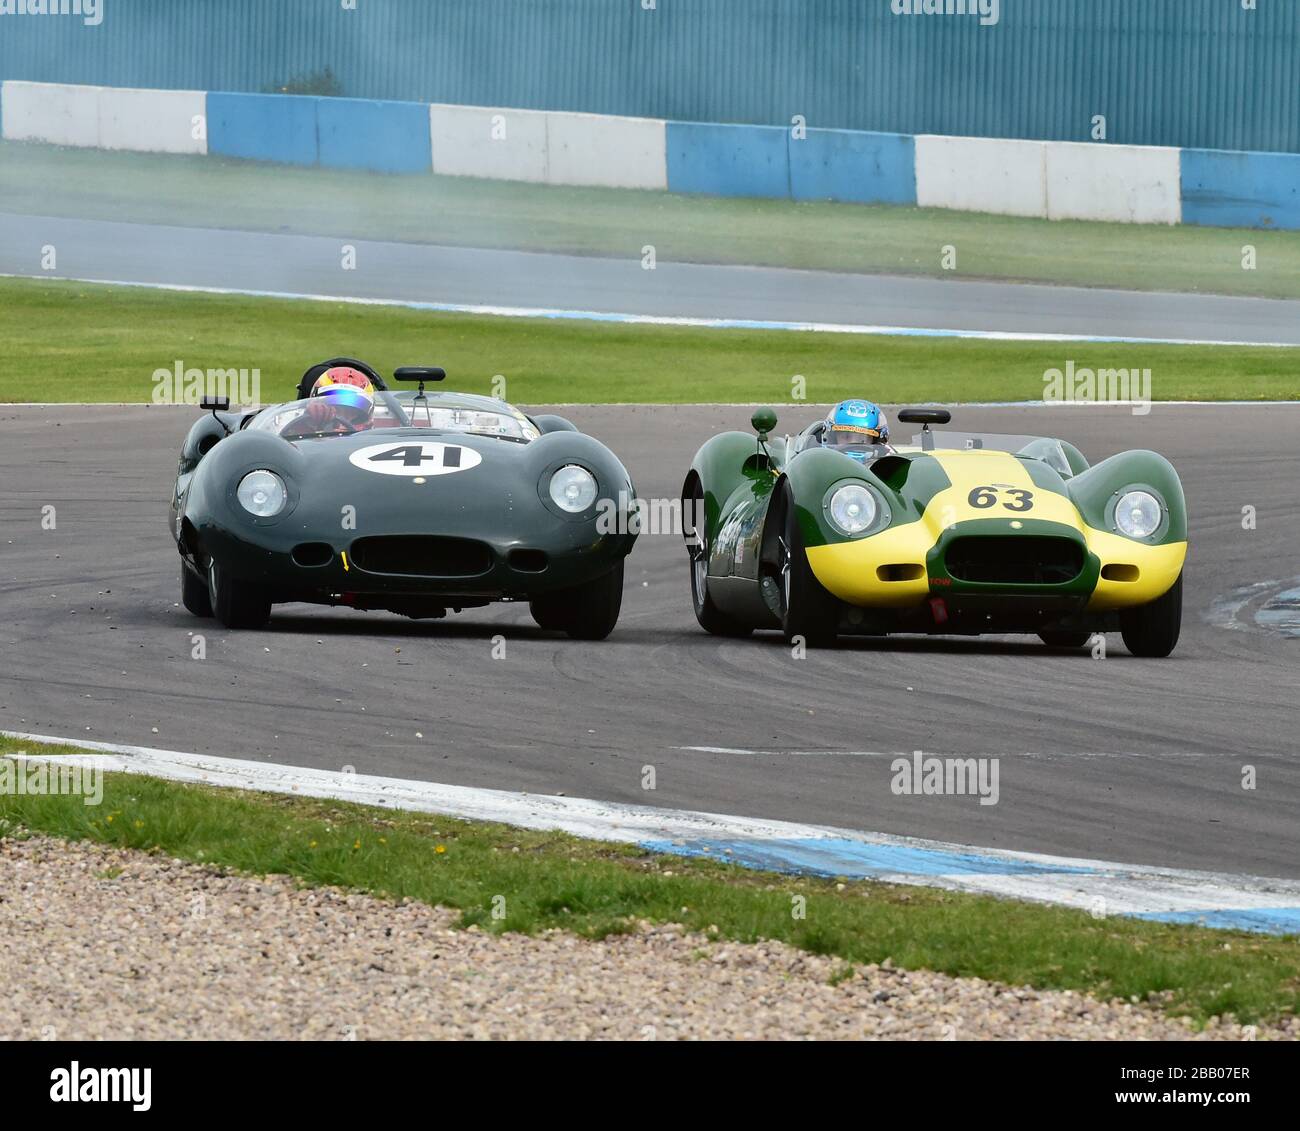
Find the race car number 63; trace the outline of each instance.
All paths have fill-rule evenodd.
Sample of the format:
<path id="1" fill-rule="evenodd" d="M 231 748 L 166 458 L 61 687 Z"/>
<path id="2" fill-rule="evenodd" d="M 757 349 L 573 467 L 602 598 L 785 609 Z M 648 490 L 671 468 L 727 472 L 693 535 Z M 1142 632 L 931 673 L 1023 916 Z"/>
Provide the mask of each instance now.
<path id="1" fill-rule="evenodd" d="M 481 455 L 472 448 L 457 445 L 422 441 L 368 445 L 349 454 L 349 462 L 360 469 L 380 474 L 413 477 L 445 475 L 471 469 L 483 461 Z"/>
<path id="2" fill-rule="evenodd" d="M 968 496 L 968 504 L 977 509 L 987 509 L 993 507 L 999 500 L 998 486 L 981 486 L 973 489 Z M 1033 492 L 1021 489 L 1005 488 L 1005 492 L 1014 501 L 1002 501 L 1003 508 L 1015 512 L 1024 512 L 1033 508 Z"/>

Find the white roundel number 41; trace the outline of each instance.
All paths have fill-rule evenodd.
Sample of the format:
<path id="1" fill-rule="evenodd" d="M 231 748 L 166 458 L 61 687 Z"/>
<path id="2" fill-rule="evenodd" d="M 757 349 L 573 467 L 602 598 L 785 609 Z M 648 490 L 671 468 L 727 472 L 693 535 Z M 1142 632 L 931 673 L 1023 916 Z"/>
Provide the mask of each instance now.
<path id="1" fill-rule="evenodd" d="M 481 455 L 473 449 L 465 446 L 435 442 L 417 441 L 370 445 L 350 453 L 349 460 L 353 465 L 364 470 L 380 474 L 415 477 L 451 474 L 473 468 L 483 461 Z"/>

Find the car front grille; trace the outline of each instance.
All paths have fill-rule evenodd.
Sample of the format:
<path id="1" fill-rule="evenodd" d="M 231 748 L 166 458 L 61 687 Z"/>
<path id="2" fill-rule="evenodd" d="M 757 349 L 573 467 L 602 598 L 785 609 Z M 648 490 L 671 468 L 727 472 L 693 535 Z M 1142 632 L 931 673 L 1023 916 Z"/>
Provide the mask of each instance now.
<path id="1" fill-rule="evenodd" d="M 447 577 L 472 577 L 488 572 L 492 565 L 492 553 L 485 543 L 475 540 L 450 537 L 421 536 L 378 536 L 359 539 L 352 544 L 351 555 L 353 564 L 360 569 L 371 573 L 438 578 Z"/>
<path id="2" fill-rule="evenodd" d="M 982 583 L 1053 585 L 1071 582 L 1082 571 L 1084 559 L 1083 546 L 1069 538 L 1031 535 L 1008 535 L 1004 536 L 967 536 L 954 539 L 947 549 L 944 560 L 948 574 L 956 580 Z"/>

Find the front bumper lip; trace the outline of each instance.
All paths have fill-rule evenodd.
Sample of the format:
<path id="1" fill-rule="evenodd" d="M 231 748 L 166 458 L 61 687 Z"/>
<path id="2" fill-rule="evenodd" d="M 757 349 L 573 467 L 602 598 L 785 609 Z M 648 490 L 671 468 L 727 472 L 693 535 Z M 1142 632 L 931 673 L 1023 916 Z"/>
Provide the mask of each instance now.
<path id="1" fill-rule="evenodd" d="M 1084 550 L 1084 567 L 1078 576 L 1068 582 L 1049 584 L 972 582 L 949 577 L 942 566 L 945 544 L 973 532 L 966 523 L 935 533 L 924 520 L 885 530 L 878 535 L 807 549 L 809 565 L 824 589 L 849 604 L 866 608 L 901 608 L 922 603 L 937 595 L 951 603 L 1015 597 L 1083 607 L 1093 613 L 1150 603 L 1169 589 L 1181 572 L 1187 552 L 1187 542 L 1150 545 L 1090 528 L 1059 527 L 1050 533 L 1081 540 Z M 1010 554 L 1019 533 L 1005 532 Z M 1023 533 L 1047 533 L 1041 527 Z M 977 532 L 987 537 L 987 528 Z"/>
<path id="2" fill-rule="evenodd" d="M 444 576 L 381 572 L 359 568 L 350 551 L 355 536 L 334 539 L 303 537 L 299 543 L 270 545 L 242 534 L 213 527 L 199 533 L 205 554 L 214 558 L 236 578 L 265 586 L 283 594 L 317 598 L 341 594 L 396 595 L 495 599 L 544 593 L 581 585 L 604 574 L 629 552 L 634 537 L 626 535 L 592 536 L 589 540 L 538 546 L 502 539 L 481 539 L 490 551 L 490 568 L 474 574 Z M 329 559 L 318 565 L 301 565 L 293 559 L 293 547 L 303 542 L 318 542 L 331 548 Z M 511 550 L 539 549 L 548 556 L 545 570 L 520 569 L 510 563 Z"/>

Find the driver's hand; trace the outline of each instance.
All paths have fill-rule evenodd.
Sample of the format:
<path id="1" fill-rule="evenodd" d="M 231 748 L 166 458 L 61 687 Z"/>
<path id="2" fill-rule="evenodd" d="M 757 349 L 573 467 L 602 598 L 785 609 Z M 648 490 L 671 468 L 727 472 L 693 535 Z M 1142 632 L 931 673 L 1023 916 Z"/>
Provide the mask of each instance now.
<path id="1" fill-rule="evenodd" d="M 332 406 L 324 398 L 314 398 L 309 401 L 306 411 L 306 417 L 315 424 L 322 424 L 329 420 L 332 414 Z"/>

